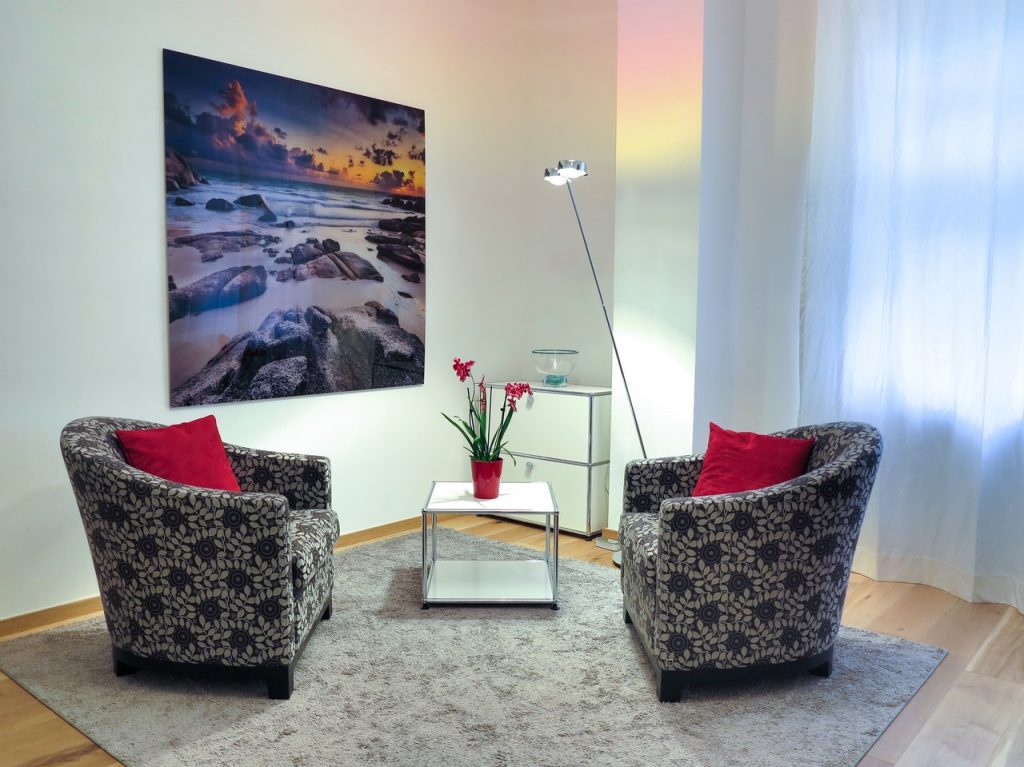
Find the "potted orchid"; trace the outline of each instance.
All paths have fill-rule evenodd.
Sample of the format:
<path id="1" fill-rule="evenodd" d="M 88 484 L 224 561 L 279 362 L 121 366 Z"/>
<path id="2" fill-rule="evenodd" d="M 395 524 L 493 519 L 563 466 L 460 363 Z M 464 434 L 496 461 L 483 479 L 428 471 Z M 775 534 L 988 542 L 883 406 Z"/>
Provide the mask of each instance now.
<path id="1" fill-rule="evenodd" d="M 476 362 L 472 360 L 464 362 L 459 358 L 453 358 L 453 369 L 461 382 L 471 381 L 466 391 L 469 409 L 468 419 L 442 414 L 447 421 L 457 428 L 467 442 L 470 457 L 475 496 L 482 499 L 497 498 L 503 461 L 500 455 L 505 454 L 513 458 L 506 448 L 505 435 L 520 399 L 525 395 L 533 395 L 532 389 L 528 383 L 506 383 L 504 400 L 493 424 L 488 417 L 487 393 L 484 377 L 477 383 L 470 370 Z"/>

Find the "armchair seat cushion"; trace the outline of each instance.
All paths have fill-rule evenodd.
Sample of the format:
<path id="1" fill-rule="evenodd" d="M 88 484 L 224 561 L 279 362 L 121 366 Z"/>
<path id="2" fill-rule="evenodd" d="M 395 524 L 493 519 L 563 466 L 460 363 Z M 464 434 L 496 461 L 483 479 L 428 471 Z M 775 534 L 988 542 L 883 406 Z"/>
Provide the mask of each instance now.
<path id="1" fill-rule="evenodd" d="M 292 549 L 292 576 L 296 588 L 301 589 L 321 571 L 325 561 L 331 557 L 340 533 L 338 518 L 334 511 L 327 509 L 292 510 L 288 525 Z"/>

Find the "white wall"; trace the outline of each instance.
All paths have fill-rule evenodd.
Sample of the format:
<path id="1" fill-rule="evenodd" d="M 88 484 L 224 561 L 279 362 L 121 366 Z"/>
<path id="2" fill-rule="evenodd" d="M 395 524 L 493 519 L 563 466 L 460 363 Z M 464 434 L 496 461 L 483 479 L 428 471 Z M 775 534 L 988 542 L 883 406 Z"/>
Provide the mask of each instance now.
<path id="1" fill-rule="evenodd" d="M 693 445 L 698 452 L 707 446 L 709 420 L 734 429 L 764 432 L 796 426 L 799 395 L 799 334 L 803 213 L 813 85 L 816 0 L 745 0 L 708 4 L 705 17 L 703 145 L 701 164 L 700 260 Z"/>
<path id="2" fill-rule="evenodd" d="M 614 329 L 648 457 L 689 453 L 692 424 L 696 323 L 699 169 L 701 146 L 701 48 L 704 0 L 622 0 L 619 5 L 618 95 L 616 141 L 617 155 L 615 226 Z M 621 512 L 622 480 L 625 463 L 642 455 L 621 379 L 616 370 L 613 377 L 613 400 L 609 528 L 617 528 Z"/>
<path id="3" fill-rule="evenodd" d="M 112 0 L 75 3 L 41 0 L 7 9 L 1 33 L 0 144 L 6 148 L 0 206 L 7 255 L 0 323 L 3 438 L 0 453 L 0 618 L 97 594 L 85 538 L 57 447 L 62 425 L 83 415 L 118 415 L 171 423 L 214 412 L 226 440 L 258 447 L 328 454 L 334 468 L 334 497 L 344 533 L 417 515 L 431 479 L 467 475 L 460 439 L 438 413 L 459 410 L 464 393 L 450 372 L 452 356 L 474 357 L 490 379 L 533 376 L 528 350 L 538 345 L 565 344 L 582 350 L 580 381 L 607 383 L 609 366 L 604 329 L 561 286 L 579 277 L 575 233 L 565 227 L 568 211 L 547 203 L 542 166 L 572 150 L 606 171 L 587 181 L 596 239 L 611 243 L 614 196 L 615 6 L 613 0 L 507 4 L 461 0 L 396 0 L 383 6 L 368 0 L 281 3 L 253 0 L 242 5 L 186 0 L 162 4 Z M 427 117 L 428 237 L 427 366 L 424 386 L 201 408 L 169 410 L 166 331 L 161 51 L 164 47 L 425 108 Z M 602 272 L 611 274 L 611 250 L 606 246 L 596 252 Z M 555 37 L 557 52 L 542 45 Z"/>
<path id="4" fill-rule="evenodd" d="M 579 366 L 570 382 L 606 386 L 610 384 L 610 344 L 578 228 L 566 190 L 544 182 L 542 172 L 562 159 L 587 160 L 590 174 L 573 188 L 602 285 L 611 288 L 614 245 L 616 78 L 615 2 L 590 3 L 585 0 L 552 3 L 539 0 L 546 20 L 541 20 L 530 48 L 524 56 L 529 62 L 525 112 L 529 115 L 525 137 L 527 147 L 521 158 L 526 179 L 522 193 L 536 245 L 520 255 L 522 268 L 533 273 L 532 300 L 522 306 L 521 313 L 532 318 L 532 333 L 522 335 L 522 347 L 527 353 L 534 348 L 567 348 L 580 350 Z M 527 369 L 519 374 L 538 377 L 527 359 Z"/>

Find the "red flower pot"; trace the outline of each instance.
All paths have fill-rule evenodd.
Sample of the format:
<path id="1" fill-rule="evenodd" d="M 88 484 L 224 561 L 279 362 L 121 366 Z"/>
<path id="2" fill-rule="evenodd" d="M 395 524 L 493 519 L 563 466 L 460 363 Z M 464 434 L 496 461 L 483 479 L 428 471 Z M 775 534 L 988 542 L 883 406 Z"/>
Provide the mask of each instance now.
<path id="1" fill-rule="evenodd" d="M 503 459 L 492 461 L 479 461 L 471 458 L 471 470 L 474 496 L 481 499 L 492 499 L 498 496 L 503 463 Z"/>

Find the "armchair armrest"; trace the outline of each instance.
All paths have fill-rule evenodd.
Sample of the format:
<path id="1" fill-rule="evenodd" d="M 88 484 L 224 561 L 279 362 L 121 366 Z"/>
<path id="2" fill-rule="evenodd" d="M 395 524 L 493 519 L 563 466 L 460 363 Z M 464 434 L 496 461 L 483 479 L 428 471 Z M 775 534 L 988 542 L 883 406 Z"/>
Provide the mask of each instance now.
<path id="1" fill-rule="evenodd" d="M 331 472 L 329 459 L 321 456 L 266 451 L 229 444 L 224 445 L 242 490 L 284 495 L 292 509 L 331 508 Z"/>
<path id="2" fill-rule="evenodd" d="M 670 498 L 689 496 L 695 486 L 703 466 L 703 454 L 686 456 L 639 460 L 628 462 L 625 469 L 625 483 L 623 501 L 623 512 L 657 512 L 662 502 Z"/>

